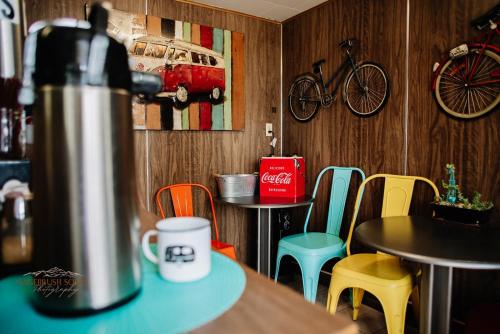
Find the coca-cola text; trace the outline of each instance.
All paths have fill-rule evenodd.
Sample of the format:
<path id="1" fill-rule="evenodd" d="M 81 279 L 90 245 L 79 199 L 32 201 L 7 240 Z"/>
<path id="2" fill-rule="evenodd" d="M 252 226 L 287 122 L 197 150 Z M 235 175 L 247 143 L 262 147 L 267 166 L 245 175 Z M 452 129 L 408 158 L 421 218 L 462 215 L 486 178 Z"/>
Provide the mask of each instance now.
<path id="1" fill-rule="evenodd" d="M 261 183 L 280 184 L 290 184 L 291 182 L 292 173 L 288 173 L 284 172 L 277 174 L 270 174 L 269 172 L 265 172 L 262 176 L 261 179 Z"/>

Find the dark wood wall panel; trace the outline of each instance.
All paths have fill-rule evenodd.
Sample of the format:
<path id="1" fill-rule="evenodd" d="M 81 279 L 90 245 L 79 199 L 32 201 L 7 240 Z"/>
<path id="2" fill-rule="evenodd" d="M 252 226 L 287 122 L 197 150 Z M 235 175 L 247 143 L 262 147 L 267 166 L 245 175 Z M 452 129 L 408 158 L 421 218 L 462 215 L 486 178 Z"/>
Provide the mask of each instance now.
<path id="1" fill-rule="evenodd" d="M 335 0 L 284 23 L 283 49 L 284 61 L 284 85 L 283 100 L 287 99 L 287 91 L 295 75 L 310 70 L 310 64 L 321 57 L 328 60 L 324 67 L 328 75 L 341 61 L 341 54 L 336 45 L 340 40 L 350 36 L 359 38 L 364 45 L 361 56 L 380 62 L 388 71 L 392 86 L 389 102 L 379 115 L 366 119 L 356 118 L 338 99 L 331 108 L 321 110 L 311 122 L 303 124 L 293 120 L 287 107 L 284 111 L 284 154 L 297 153 L 305 156 L 308 169 L 307 190 L 312 191 L 315 177 L 325 165 L 355 165 L 365 170 L 368 175 L 381 172 L 404 173 L 425 176 L 438 184 L 445 175 L 444 165 L 454 161 L 458 170 L 457 178 L 467 192 L 478 189 L 485 197 L 494 200 L 496 208 L 492 221 L 498 225 L 500 198 L 497 188 L 499 183 L 500 112 L 496 111 L 480 119 L 465 121 L 450 118 L 439 109 L 430 89 L 433 63 L 444 59 L 449 49 L 474 36 L 476 32 L 468 25 L 471 19 L 481 14 L 498 2 L 493 0 L 448 0 L 444 1 L 424 0 L 410 0 L 408 95 L 408 132 L 404 131 L 406 32 L 406 1 L 391 0 L 383 1 L 356 0 L 352 1 Z M 500 275 L 498 271 L 473 271 L 457 270 L 454 279 L 454 317 L 464 320 L 468 310 L 479 302 L 498 302 L 500 298 Z M 360 221 L 367 217 L 379 215 L 381 193 L 368 188 L 361 211 Z M 430 213 L 428 203 L 432 198 L 432 192 L 420 185 L 415 188 L 415 196 L 411 212 Z M 313 229 L 323 230 L 325 226 L 327 188 L 323 187 L 313 214 Z M 405 167 L 404 150 L 405 134 L 408 139 L 408 161 Z M 347 204 L 350 217 L 354 196 L 350 194 Z M 343 236 L 348 224 L 344 224 Z"/>
<path id="2" fill-rule="evenodd" d="M 283 138 L 285 154 L 296 153 L 305 157 L 307 172 L 306 190 L 311 193 L 316 177 L 321 169 L 329 165 L 361 167 L 368 175 L 379 172 L 396 173 L 403 173 L 403 120 L 405 29 L 406 6 L 404 1 L 385 0 L 381 1 L 362 1 L 340 0 L 330 2 L 284 23 L 283 42 L 283 81 L 284 85 L 283 98 L 286 102 L 288 90 L 295 76 L 301 73 L 311 71 L 311 63 L 322 58 L 326 59 L 323 69 L 327 76 L 331 75 L 343 60 L 344 56 L 337 43 L 347 38 L 355 38 L 360 41 L 359 60 L 369 60 L 381 63 L 388 73 L 391 84 L 391 96 L 385 108 L 375 116 L 368 118 L 361 118 L 352 114 L 343 102 L 340 93 L 331 107 L 320 109 L 314 119 L 306 123 L 299 123 L 293 119 L 287 105 L 284 109 L 284 131 Z M 324 186 L 313 214 L 311 229 L 316 230 L 324 230 L 325 226 L 327 188 Z M 375 211 L 371 202 L 372 195 L 367 193 L 363 213 Z M 355 192 L 349 196 L 345 216 L 350 219 Z"/>
<path id="3" fill-rule="evenodd" d="M 148 14 L 236 31 L 244 33 L 245 53 L 245 131 L 217 132 L 161 132 L 149 131 L 149 161 L 151 194 L 163 185 L 185 182 L 201 183 L 207 185 L 216 194 L 214 173 L 245 173 L 257 171 L 258 158 L 269 154 L 269 137 L 265 137 L 265 122 L 272 122 L 275 133 L 279 133 L 279 113 L 272 113 L 270 108 L 275 107 L 279 110 L 280 102 L 280 31 L 279 25 L 242 16 L 171 1 L 149 1 Z M 252 262 L 255 255 L 256 231 L 256 217 L 248 210 L 217 205 L 218 220 L 222 240 L 236 245 L 238 258 L 246 262 Z M 209 216 L 209 207 L 203 195 L 197 195 L 195 206 L 201 207 L 200 215 Z"/>
<path id="4" fill-rule="evenodd" d="M 500 167 L 499 151 L 500 143 L 499 131 L 500 127 L 500 112 L 491 112 L 484 117 L 467 121 L 451 118 L 439 108 L 430 89 L 433 62 L 445 60 L 449 50 L 459 44 L 476 36 L 477 31 L 470 26 L 470 21 L 485 12 L 498 2 L 493 0 L 473 1 L 435 1 L 413 1 L 410 12 L 410 20 L 412 28 L 410 34 L 410 50 L 418 50 L 418 52 L 410 52 L 409 91 L 409 129 L 408 133 L 409 145 L 408 170 L 410 174 L 422 174 L 437 182 L 446 176 L 445 163 L 454 162 L 457 169 L 457 179 L 467 194 L 477 189 L 486 198 L 494 200 L 496 208 L 500 207 L 500 196 L 497 188 L 500 183 L 500 176 L 497 171 Z M 496 210 L 493 220 L 498 220 L 498 210 Z M 438 15 L 429 15 L 429 13 L 442 13 Z"/>
<path id="5" fill-rule="evenodd" d="M 156 190 L 162 185 L 185 182 L 194 182 L 208 185 L 215 195 L 216 192 L 214 173 L 246 173 L 256 171 L 258 158 L 269 154 L 269 137 L 265 137 L 265 122 L 272 122 L 276 133 L 280 133 L 279 115 L 280 97 L 280 25 L 243 16 L 172 1 L 150 1 L 146 10 L 146 0 L 112 0 L 114 8 L 136 13 L 143 13 L 242 32 L 245 40 L 245 131 L 211 132 L 135 131 L 135 158 L 138 189 L 139 205 L 157 213 L 154 197 Z M 256 238 L 256 216 L 249 210 L 217 206 L 217 212 L 222 240 L 235 244 L 239 259 L 247 263 L 254 261 Z M 66 1 L 46 0 L 27 0 L 28 23 L 65 16 L 83 18 L 83 0 Z M 194 205 L 199 208 L 199 215 L 209 216 L 209 208 L 203 196 L 197 195 Z M 271 112 L 272 107 L 278 108 L 276 113 Z"/>
<path id="6" fill-rule="evenodd" d="M 494 201 L 496 209 L 491 221 L 499 225 L 500 196 L 498 190 L 500 179 L 498 171 L 500 167 L 499 151 L 500 143 L 500 113 L 496 110 L 481 118 L 467 121 L 452 118 L 440 110 L 431 92 L 432 68 L 434 62 L 445 60 L 450 49 L 477 35 L 477 31 L 470 26 L 470 21 L 495 5 L 499 1 L 493 0 L 470 1 L 464 0 L 451 0 L 441 1 L 426 0 L 422 1 L 411 1 L 410 16 L 410 29 L 409 113 L 409 128 L 408 135 L 409 143 L 408 170 L 409 174 L 420 174 L 428 177 L 437 183 L 446 176 L 444 167 L 447 162 L 455 163 L 457 170 L 457 179 L 468 195 L 477 189 L 484 197 Z M 475 271 L 457 270 L 454 279 L 454 316 L 464 320 L 468 310 L 479 302 L 498 302 L 500 298 L 500 273 L 496 271 Z"/>
<path id="7" fill-rule="evenodd" d="M 84 5 L 87 1 L 91 5 L 91 1 L 78 0 L 74 1 L 43 0 L 26 0 L 26 14 L 28 27 L 34 22 L 40 20 L 49 20 L 62 17 L 72 17 L 80 19 L 84 19 Z M 147 178 L 146 168 L 147 164 L 146 157 L 146 132 L 142 131 L 134 131 L 134 141 L 137 187 L 138 185 L 138 198 L 140 206 L 146 208 L 147 206 L 146 200 Z M 114 8 L 132 12 L 144 12 L 146 0 L 126 1 L 112 1 Z"/>

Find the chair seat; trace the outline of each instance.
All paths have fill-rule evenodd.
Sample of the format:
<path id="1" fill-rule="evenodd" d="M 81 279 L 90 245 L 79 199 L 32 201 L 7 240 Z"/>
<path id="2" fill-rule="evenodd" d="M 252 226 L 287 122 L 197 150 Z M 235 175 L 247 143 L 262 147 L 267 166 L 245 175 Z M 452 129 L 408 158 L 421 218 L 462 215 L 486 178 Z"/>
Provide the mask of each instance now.
<path id="1" fill-rule="evenodd" d="M 356 280 L 359 280 L 381 286 L 392 287 L 407 285 L 412 285 L 412 274 L 410 269 L 400 263 L 400 259 L 391 255 L 383 254 L 377 254 L 363 253 L 349 256 L 341 260 L 334 266 L 333 271 L 332 281 L 334 281 L 334 276 L 337 274 L 350 277 Z"/>
<path id="2" fill-rule="evenodd" d="M 218 252 L 229 257 L 230 258 L 236 261 L 236 257 L 235 248 L 233 245 L 216 240 L 211 240 L 211 246 L 213 250 Z"/>
<path id="3" fill-rule="evenodd" d="M 292 235 L 282 238 L 279 243 L 279 246 L 293 252 L 298 252 L 305 254 L 319 256 L 334 252 L 337 252 L 345 247 L 344 241 L 338 237 L 332 234 L 315 232 L 310 232 L 308 233 L 304 233 Z"/>

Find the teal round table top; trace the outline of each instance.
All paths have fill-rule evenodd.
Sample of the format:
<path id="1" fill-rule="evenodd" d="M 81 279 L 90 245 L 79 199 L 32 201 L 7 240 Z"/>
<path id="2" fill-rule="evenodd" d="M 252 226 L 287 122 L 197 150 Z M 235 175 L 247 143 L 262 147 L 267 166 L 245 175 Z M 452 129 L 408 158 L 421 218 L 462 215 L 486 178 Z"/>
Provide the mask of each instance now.
<path id="1" fill-rule="evenodd" d="M 105 311 L 88 316 L 68 317 L 59 318 L 46 316 L 39 313 L 33 308 L 29 301 L 32 291 L 31 279 L 23 276 L 11 276 L 0 280 L 0 323 L 1 333 L 48 333 L 52 334 L 65 333 L 180 333 L 188 331 L 200 326 L 214 319 L 230 308 L 240 297 L 244 290 L 246 282 L 246 278 L 243 270 L 238 264 L 227 257 L 218 253 L 212 252 L 212 268 L 208 276 L 197 281 L 185 283 L 175 283 L 163 280 L 159 274 L 156 266 L 143 258 L 142 262 L 143 276 L 143 285 L 139 295 L 124 305 Z"/>

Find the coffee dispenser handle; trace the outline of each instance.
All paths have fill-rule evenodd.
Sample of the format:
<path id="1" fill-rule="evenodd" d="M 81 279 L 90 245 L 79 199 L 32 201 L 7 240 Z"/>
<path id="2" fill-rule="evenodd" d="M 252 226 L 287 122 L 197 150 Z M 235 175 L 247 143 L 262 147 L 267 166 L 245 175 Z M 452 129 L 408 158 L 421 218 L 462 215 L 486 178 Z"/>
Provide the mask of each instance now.
<path id="1" fill-rule="evenodd" d="M 131 72 L 132 80 L 132 88 L 131 90 L 133 94 L 143 94 L 147 100 L 148 99 L 157 93 L 161 91 L 163 86 L 161 78 L 159 75 L 151 73 L 133 71 Z"/>

